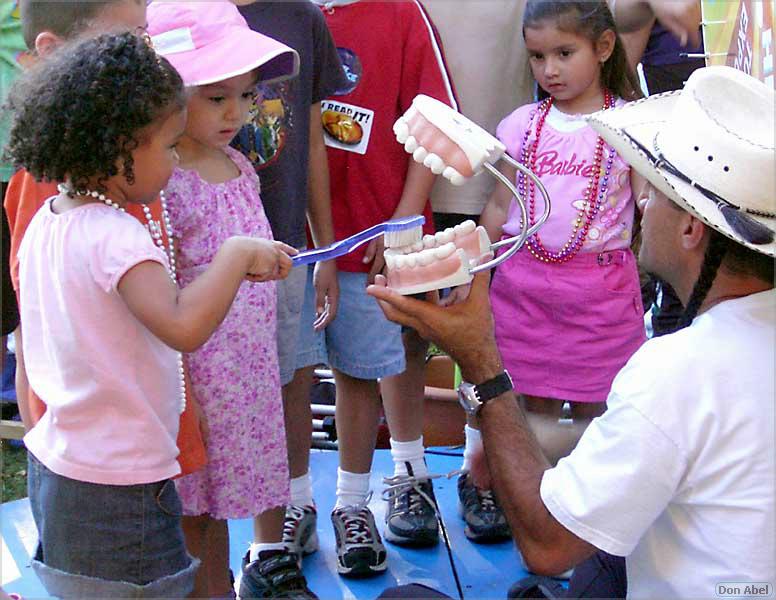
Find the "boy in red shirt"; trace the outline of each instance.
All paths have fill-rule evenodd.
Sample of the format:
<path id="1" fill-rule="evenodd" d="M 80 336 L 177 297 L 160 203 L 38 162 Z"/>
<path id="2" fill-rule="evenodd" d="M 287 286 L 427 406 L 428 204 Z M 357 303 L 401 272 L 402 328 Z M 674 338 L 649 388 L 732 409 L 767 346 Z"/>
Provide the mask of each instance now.
<path id="1" fill-rule="evenodd" d="M 381 405 L 377 379 L 381 379 L 382 399 L 392 436 L 391 443 L 396 475 L 401 477 L 402 486 L 390 492 L 385 535 L 392 542 L 411 545 L 430 545 L 438 542 L 438 528 L 433 505 L 433 491 L 426 466 L 422 438 L 423 373 L 426 344 L 413 330 L 402 333 L 399 327 L 387 321 L 375 301 L 367 296 L 365 288 L 384 267 L 382 237 L 337 261 L 340 296 L 337 318 L 325 330 L 325 349 L 322 337 L 309 340 L 306 364 L 328 362 L 334 371 L 337 392 L 336 407 L 340 463 L 337 486 L 337 503 L 331 516 L 337 541 L 337 568 L 342 575 L 369 575 L 386 570 L 386 552 L 368 507 L 370 469 Z M 392 129 L 395 120 L 406 111 L 417 94 L 427 94 L 456 107 L 456 101 L 433 26 L 419 2 L 357 2 L 344 0 L 325 2 L 324 12 L 348 79 L 348 85 L 322 102 L 322 118 L 328 150 L 333 224 L 337 240 L 389 219 L 414 214 L 426 215 L 425 232 L 433 233 L 429 196 L 435 176 L 422 165 L 415 163 L 396 141 Z M 314 311 L 310 297 L 305 310 Z"/>

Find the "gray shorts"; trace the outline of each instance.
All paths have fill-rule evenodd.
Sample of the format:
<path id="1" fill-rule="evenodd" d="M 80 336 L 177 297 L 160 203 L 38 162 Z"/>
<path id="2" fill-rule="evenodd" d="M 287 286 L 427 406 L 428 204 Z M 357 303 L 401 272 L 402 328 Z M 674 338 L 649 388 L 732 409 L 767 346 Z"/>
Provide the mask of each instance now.
<path id="1" fill-rule="evenodd" d="M 277 340 L 281 385 L 285 386 L 292 380 L 297 367 L 297 355 L 299 348 L 300 329 L 302 325 L 303 307 L 307 282 L 307 267 L 297 267 L 292 269 L 289 275 L 286 279 L 277 282 Z M 312 328 L 312 321 L 308 326 Z"/>

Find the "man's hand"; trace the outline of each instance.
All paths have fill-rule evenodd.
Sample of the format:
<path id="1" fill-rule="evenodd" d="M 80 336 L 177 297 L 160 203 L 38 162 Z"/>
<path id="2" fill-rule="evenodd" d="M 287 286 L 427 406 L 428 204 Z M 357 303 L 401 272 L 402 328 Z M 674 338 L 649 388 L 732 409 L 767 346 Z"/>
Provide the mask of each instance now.
<path id="1" fill-rule="evenodd" d="M 682 46 L 691 46 L 696 47 L 700 45 L 701 41 L 699 29 L 702 17 L 700 0 L 650 0 L 650 6 L 657 20 L 670 32 L 677 38 Z"/>
<path id="2" fill-rule="evenodd" d="M 610 0 L 610 5 L 614 3 L 614 15 L 617 26 L 621 33 L 631 33 L 648 25 L 654 17 L 671 33 L 678 39 L 682 46 L 692 45 L 699 46 L 701 41 L 699 30 L 701 22 L 701 11 L 700 0 L 618 0 L 614 2 Z"/>
<path id="3" fill-rule="evenodd" d="M 438 293 L 434 292 L 427 295 L 427 302 L 404 296 L 387 287 L 384 276 L 377 277 L 375 285 L 367 287 L 367 292 L 378 300 L 383 311 L 388 319 L 413 328 L 423 337 L 433 342 L 448 353 L 461 368 L 465 379 L 473 383 L 480 383 L 496 375 L 502 370 L 500 358 L 495 344 L 493 319 L 488 294 L 489 272 L 481 272 L 474 277 L 468 298 L 461 303 L 445 307 L 438 305 Z"/>
<path id="4" fill-rule="evenodd" d="M 337 312 L 339 296 L 339 289 L 337 275 L 336 262 L 333 260 L 316 263 L 314 268 L 313 281 L 316 294 L 316 316 L 313 326 L 315 331 L 323 330 L 328 324 L 334 320 Z"/>

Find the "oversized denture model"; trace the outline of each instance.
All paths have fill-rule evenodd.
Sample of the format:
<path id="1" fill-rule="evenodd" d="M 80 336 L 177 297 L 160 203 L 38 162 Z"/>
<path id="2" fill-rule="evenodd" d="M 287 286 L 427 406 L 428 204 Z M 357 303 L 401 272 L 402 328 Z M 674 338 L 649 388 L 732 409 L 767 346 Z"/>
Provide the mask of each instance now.
<path id="1" fill-rule="evenodd" d="M 403 116 L 398 119 L 394 125 L 394 132 L 397 139 L 413 157 L 416 162 L 423 164 L 436 174 L 441 175 L 457 186 L 463 185 L 469 178 L 480 173 L 486 165 L 492 165 L 503 157 L 506 151 L 504 144 L 471 121 L 445 104 L 425 95 L 419 95 L 413 101 L 412 105 Z"/>
<path id="2" fill-rule="evenodd" d="M 513 185 L 493 164 L 503 159 L 529 177 L 544 197 L 545 211 L 535 224 L 524 229 L 519 235 L 491 244 L 484 228 L 476 226 L 471 220 L 432 236 L 426 234 L 422 241 L 409 246 L 387 250 L 385 254 L 387 285 L 403 294 L 411 294 L 469 283 L 475 273 L 492 268 L 516 253 L 528 237 L 534 234 L 549 216 L 550 199 L 543 185 L 536 175 L 507 154 L 504 144 L 477 125 L 445 104 L 425 95 L 418 95 L 405 114 L 395 122 L 394 131 L 397 139 L 414 160 L 459 186 L 484 171 L 488 171 L 512 192 L 523 216 L 522 221 L 527 222 L 525 202 Z M 494 259 L 494 251 L 505 246 L 511 247 Z"/>
<path id="3" fill-rule="evenodd" d="M 472 278 L 471 270 L 494 257 L 487 233 L 483 227 L 478 227 L 470 220 L 432 235 L 428 234 L 420 241 L 408 246 L 386 249 L 385 253 L 387 285 L 403 294 L 413 294 L 441 288 L 458 286 L 470 282 Z"/>

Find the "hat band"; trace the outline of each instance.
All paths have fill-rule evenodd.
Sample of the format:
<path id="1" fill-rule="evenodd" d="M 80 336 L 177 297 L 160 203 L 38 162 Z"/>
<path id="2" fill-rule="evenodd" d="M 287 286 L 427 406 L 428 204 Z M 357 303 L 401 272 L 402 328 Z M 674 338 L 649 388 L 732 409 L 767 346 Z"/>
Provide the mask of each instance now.
<path id="1" fill-rule="evenodd" d="M 653 140 L 654 153 L 647 148 L 625 130 L 623 130 L 624 136 L 646 156 L 655 169 L 662 169 L 700 192 L 703 196 L 712 201 L 733 230 L 748 242 L 757 245 L 773 243 L 775 233 L 770 228 L 750 217 L 749 214 L 768 218 L 776 218 L 776 214 L 742 207 L 733 203 L 714 192 L 697 183 L 667 159 L 658 146 L 657 132 Z"/>

